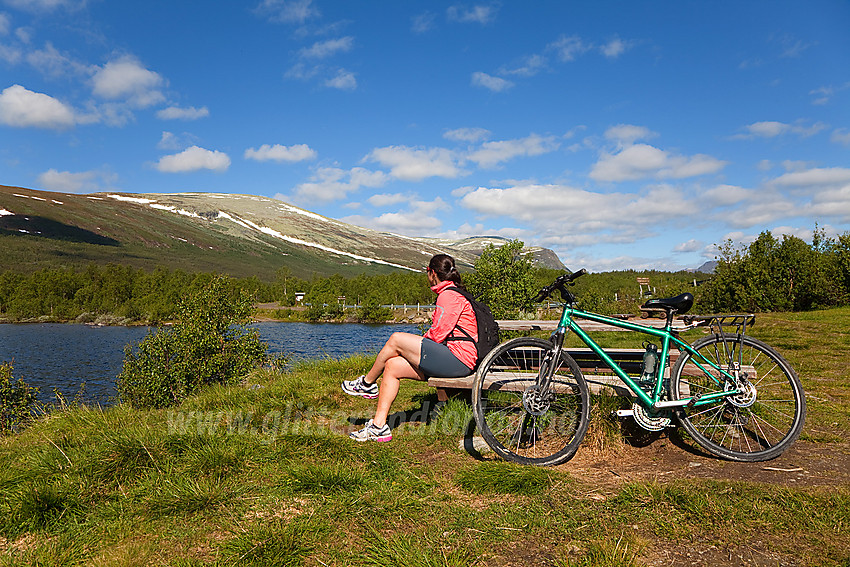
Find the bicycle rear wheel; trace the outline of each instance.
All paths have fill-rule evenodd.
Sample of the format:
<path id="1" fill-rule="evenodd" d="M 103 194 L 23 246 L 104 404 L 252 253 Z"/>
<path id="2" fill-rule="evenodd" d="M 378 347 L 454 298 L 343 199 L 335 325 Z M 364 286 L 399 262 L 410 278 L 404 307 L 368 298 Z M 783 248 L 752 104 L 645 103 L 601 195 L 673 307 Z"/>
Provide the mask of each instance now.
<path id="1" fill-rule="evenodd" d="M 738 394 L 719 398 L 707 403 L 698 403 L 678 409 L 678 417 L 683 427 L 700 446 L 717 456 L 738 461 L 762 461 L 777 457 L 796 440 L 803 428 L 806 410 L 805 396 L 799 379 L 787 361 L 771 347 L 756 339 L 746 336 L 727 334 L 717 334 L 697 341 L 691 346 L 695 351 L 727 372 L 734 375 L 734 366 L 739 365 Z M 736 384 L 703 362 L 701 358 L 684 351 L 672 369 L 670 395 L 675 400 L 707 395 L 736 389 Z"/>
<path id="2" fill-rule="evenodd" d="M 489 446 L 502 458 L 520 463 L 546 466 L 560 464 L 573 456 L 586 432 L 589 420 L 590 404 L 587 385 L 577 364 L 570 356 L 555 348 L 551 342 L 533 338 L 517 338 L 498 346 L 483 361 L 476 376 L 472 395 L 474 415 L 478 429 Z M 545 378 L 550 372 L 552 377 L 547 386 Z"/>

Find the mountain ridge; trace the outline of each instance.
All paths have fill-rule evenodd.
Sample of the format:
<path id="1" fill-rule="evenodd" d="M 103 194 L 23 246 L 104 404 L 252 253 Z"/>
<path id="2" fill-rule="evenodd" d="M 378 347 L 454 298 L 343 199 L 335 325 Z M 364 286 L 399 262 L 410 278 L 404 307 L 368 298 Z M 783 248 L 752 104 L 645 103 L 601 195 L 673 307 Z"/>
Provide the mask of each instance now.
<path id="1" fill-rule="evenodd" d="M 454 256 L 460 268 L 470 268 L 487 243 L 505 243 L 509 240 L 494 236 L 466 238 L 458 241 L 403 236 L 351 225 L 272 198 L 244 194 L 107 192 L 79 195 L 0 185 L 0 236 L 3 240 L 3 263 L 6 269 L 35 270 L 45 267 L 80 267 L 89 263 L 119 263 L 149 268 L 158 264 L 193 271 L 219 271 L 239 276 L 270 277 L 283 266 L 299 277 L 339 274 L 382 273 L 399 269 L 421 271 L 431 255 L 443 252 Z M 551 250 L 529 246 L 536 263 L 557 269 L 564 266 Z"/>

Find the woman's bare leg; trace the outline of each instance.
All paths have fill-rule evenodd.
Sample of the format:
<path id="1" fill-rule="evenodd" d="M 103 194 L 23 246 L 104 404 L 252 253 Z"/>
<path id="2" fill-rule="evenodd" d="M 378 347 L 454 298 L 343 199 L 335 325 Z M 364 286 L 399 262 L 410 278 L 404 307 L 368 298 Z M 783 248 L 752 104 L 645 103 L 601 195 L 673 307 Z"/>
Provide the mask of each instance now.
<path id="1" fill-rule="evenodd" d="M 386 423 L 390 408 L 398 393 L 399 389 L 400 380 L 405 379 L 409 379 L 424 380 L 424 375 L 418 367 L 414 367 L 410 362 L 401 356 L 397 356 L 389 359 L 384 366 L 382 382 L 380 388 L 375 415 L 372 421 L 374 425 L 380 428 Z"/>
<path id="2" fill-rule="evenodd" d="M 371 384 L 376 382 L 380 375 L 385 372 L 385 366 L 390 359 L 396 357 L 400 357 L 409 362 L 413 368 L 417 368 L 420 363 L 422 336 L 409 333 L 399 332 L 394 332 L 378 354 L 375 362 L 365 376 L 366 382 Z"/>

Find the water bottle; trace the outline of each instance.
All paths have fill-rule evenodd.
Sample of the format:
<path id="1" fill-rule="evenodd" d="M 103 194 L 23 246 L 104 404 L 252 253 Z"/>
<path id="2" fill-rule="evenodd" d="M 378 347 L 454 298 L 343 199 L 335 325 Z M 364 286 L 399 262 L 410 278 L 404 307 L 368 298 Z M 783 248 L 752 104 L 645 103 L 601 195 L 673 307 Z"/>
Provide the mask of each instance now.
<path id="1" fill-rule="evenodd" d="M 640 378 L 640 381 L 645 384 L 650 384 L 654 382 L 655 374 L 658 361 L 657 346 L 651 343 L 646 343 L 643 357 L 642 370 Z"/>

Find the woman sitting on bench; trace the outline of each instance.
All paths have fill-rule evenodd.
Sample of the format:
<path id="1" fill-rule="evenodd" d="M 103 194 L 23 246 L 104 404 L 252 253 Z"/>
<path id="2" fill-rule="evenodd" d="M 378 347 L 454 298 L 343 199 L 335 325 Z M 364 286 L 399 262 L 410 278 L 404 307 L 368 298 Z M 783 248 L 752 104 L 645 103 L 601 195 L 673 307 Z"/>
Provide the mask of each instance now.
<path id="1" fill-rule="evenodd" d="M 390 408 L 398 393 L 401 379 L 426 380 L 428 376 L 459 377 L 469 375 L 476 362 L 477 323 L 473 309 L 468 300 L 458 293 L 442 293 L 447 289 L 455 286 L 464 288 L 452 257 L 444 254 L 438 254 L 431 258 L 426 272 L 431 288 L 437 295 L 436 306 L 433 315 L 431 328 L 422 336 L 403 332 L 393 333 L 379 353 L 374 364 L 366 374 L 342 383 L 343 392 L 369 399 L 378 399 L 375 415 L 362 430 L 350 433 L 350 437 L 358 441 L 391 441 L 392 433 L 387 421 Z M 376 382 L 383 375 L 380 389 Z"/>

